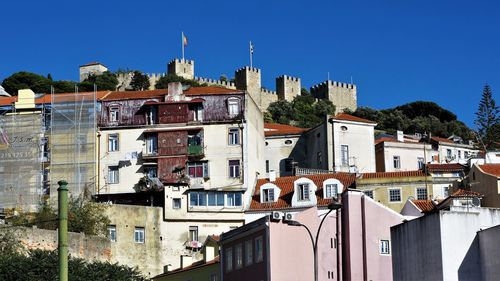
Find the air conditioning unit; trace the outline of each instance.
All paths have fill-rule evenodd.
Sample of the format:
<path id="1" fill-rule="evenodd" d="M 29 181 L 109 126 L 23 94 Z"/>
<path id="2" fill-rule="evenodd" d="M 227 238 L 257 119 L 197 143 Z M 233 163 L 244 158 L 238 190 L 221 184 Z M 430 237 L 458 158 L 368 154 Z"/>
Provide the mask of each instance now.
<path id="1" fill-rule="evenodd" d="M 292 213 L 285 213 L 283 219 L 284 222 L 293 220 L 293 217 Z"/>
<path id="2" fill-rule="evenodd" d="M 274 220 L 281 220 L 282 216 L 283 218 L 283 213 L 277 211 L 273 211 L 271 214 L 271 219 Z"/>

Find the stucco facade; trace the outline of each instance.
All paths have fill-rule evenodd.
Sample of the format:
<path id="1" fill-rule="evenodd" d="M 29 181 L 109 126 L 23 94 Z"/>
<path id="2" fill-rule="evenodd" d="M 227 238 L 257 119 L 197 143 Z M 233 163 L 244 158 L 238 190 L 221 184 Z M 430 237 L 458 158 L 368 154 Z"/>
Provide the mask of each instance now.
<path id="1" fill-rule="evenodd" d="M 430 144 L 410 142 L 384 141 L 375 145 L 376 160 L 377 166 L 377 172 L 411 171 L 414 170 L 422 169 L 423 165 L 431 161 L 432 153 L 432 148 Z"/>
<path id="2" fill-rule="evenodd" d="M 471 168 L 468 175 L 468 179 L 467 179 L 472 191 L 479 192 L 483 197 L 481 201 L 482 206 L 489 207 L 500 208 L 500 164 L 484 164 L 482 165 L 474 164 Z"/>

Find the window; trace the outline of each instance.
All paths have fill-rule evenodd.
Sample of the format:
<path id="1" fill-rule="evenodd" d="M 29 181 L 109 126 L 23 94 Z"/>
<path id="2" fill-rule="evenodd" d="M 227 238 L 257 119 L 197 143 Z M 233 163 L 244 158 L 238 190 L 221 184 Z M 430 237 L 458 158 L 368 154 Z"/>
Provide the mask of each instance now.
<path id="1" fill-rule="evenodd" d="M 119 135 L 117 134 L 112 134 L 108 135 L 108 151 L 111 152 L 118 151 L 119 149 Z"/>
<path id="2" fill-rule="evenodd" d="M 424 188 L 417 188 L 416 190 L 416 194 L 417 200 L 426 200 L 427 198 L 427 190 L 424 186 Z"/>
<path id="3" fill-rule="evenodd" d="M 245 243 L 245 265 L 247 266 L 252 264 L 253 262 L 253 249 L 252 240 L 247 240 Z"/>
<path id="4" fill-rule="evenodd" d="M 146 154 L 149 155 L 156 155 L 158 150 L 157 151 L 158 145 L 157 136 L 148 136 L 146 139 Z"/>
<path id="5" fill-rule="evenodd" d="M 336 184 L 326 184 L 325 187 L 325 198 L 330 198 L 337 197 L 338 185 Z"/>
<path id="6" fill-rule="evenodd" d="M 118 166 L 108 166 L 108 184 L 115 184 L 119 183 L 119 171 Z"/>
<path id="7" fill-rule="evenodd" d="M 198 241 L 198 227 L 196 226 L 189 226 L 189 241 Z"/>
<path id="8" fill-rule="evenodd" d="M 266 159 L 265 164 L 266 173 L 269 173 L 270 168 L 269 165 L 269 160 L 267 160 Z"/>
<path id="9" fill-rule="evenodd" d="M 400 156 L 393 156 L 393 167 L 396 169 L 400 169 L 401 167 Z"/>
<path id="10" fill-rule="evenodd" d="M 349 129 L 345 126 L 342 126 L 340 127 L 342 131 L 346 131 Z"/>
<path id="11" fill-rule="evenodd" d="M 267 189 L 263 189 L 263 202 L 274 202 L 274 189 L 272 188 L 265 188 Z"/>
<path id="12" fill-rule="evenodd" d="M 156 123 L 157 110 L 156 107 L 152 107 L 154 106 L 150 107 L 146 113 L 146 124 L 148 125 L 152 125 Z"/>
<path id="13" fill-rule="evenodd" d="M 298 195 L 297 199 L 300 201 L 308 201 L 310 200 L 309 191 L 309 184 L 298 184 Z"/>
<path id="14" fill-rule="evenodd" d="M 389 189 L 389 201 L 392 202 L 400 202 L 401 200 L 401 193 L 400 189 Z"/>
<path id="15" fill-rule="evenodd" d="M 348 145 L 341 145 L 341 165 L 344 166 L 349 166 L 349 149 Z"/>
<path id="16" fill-rule="evenodd" d="M 144 243 L 145 237 L 145 231 L 143 227 L 135 227 L 134 234 L 134 242 L 137 243 Z"/>
<path id="17" fill-rule="evenodd" d="M 226 255 L 226 270 L 227 272 L 232 271 L 233 265 L 232 252 L 232 248 L 228 248 L 225 253 Z"/>
<path id="18" fill-rule="evenodd" d="M 194 121 L 199 121 L 199 122 L 203 121 L 203 105 L 200 104 L 200 105 L 195 106 L 194 111 Z"/>
<path id="19" fill-rule="evenodd" d="M 156 178 L 157 178 L 157 167 L 145 167 L 144 170 L 145 177 L 146 175 L 149 179 Z"/>
<path id="20" fill-rule="evenodd" d="M 237 145 L 240 143 L 239 138 L 239 128 L 229 128 L 228 139 L 228 144 L 231 145 Z"/>
<path id="21" fill-rule="evenodd" d="M 385 255 L 389 255 L 390 253 L 390 241 L 388 240 L 380 240 L 380 254 Z"/>
<path id="22" fill-rule="evenodd" d="M 224 193 L 220 192 L 208 192 L 208 206 L 224 206 Z"/>
<path id="23" fill-rule="evenodd" d="M 173 209 L 180 209 L 181 207 L 181 199 L 179 198 L 174 198 L 173 197 L 172 202 Z"/>
<path id="24" fill-rule="evenodd" d="M 243 263 L 243 255 L 242 244 L 240 243 L 235 246 L 235 268 L 238 269 L 242 267 Z"/>
<path id="25" fill-rule="evenodd" d="M 443 195 L 444 197 L 448 197 L 449 195 L 449 188 L 451 187 L 445 187 L 447 186 L 443 187 Z"/>
<path id="26" fill-rule="evenodd" d="M 119 108 L 117 107 L 111 107 L 109 110 L 109 121 L 112 122 L 118 122 L 119 120 Z"/>
<path id="27" fill-rule="evenodd" d="M 374 197 L 373 190 L 365 190 L 367 191 L 363 191 L 365 195 L 373 199 L 374 199 Z"/>
<path id="28" fill-rule="evenodd" d="M 452 158 L 452 150 L 451 149 L 447 149 L 447 158 L 450 158 L 448 159 Z"/>
<path id="29" fill-rule="evenodd" d="M 231 98 L 229 99 L 228 100 L 228 112 L 231 117 L 237 116 L 240 112 L 239 105 L 239 100 L 236 98 Z"/>
<path id="30" fill-rule="evenodd" d="M 423 169 L 424 167 L 424 158 L 422 157 L 418 157 L 417 160 L 418 169 Z"/>
<path id="31" fill-rule="evenodd" d="M 239 178 L 240 176 L 240 160 L 229 160 L 229 177 L 232 178 Z"/>
<path id="32" fill-rule="evenodd" d="M 263 261 L 263 239 L 262 237 L 259 237 L 255 238 L 255 259 L 256 263 L 259 262 Z"/>
<path id="33" fill-rule="evenodd" d="M 293 171 L 294 163 L 294 159 L 292 158 L 286 158 L 288 159 L 284 159 L 285 171 L 287 172 L 291 172 Z"/>
<path id="34" fill-rule="evenodd" d="M 461 154 L 461 152 L 459 149 L 458 152 L 458 159 L 461 159 L 462 158 Z"/>
<path id="35" fill-rule="evenodd" d="M 464 151 L 464 158 L 467 159 L 469 158 L 469 152 L 468 151 Z"/>
<path id="36" fill-rule="evenodd" d="M 294 142 L 291 140 L 285 140 L 284 144 L 286 145 L 290 145 Z"/>
<path id="37" fill-rule="evenodd" d="M 116 236 L 116 226 L 114 225 L 109 225 L 108 228 L 108 238 L 109 238 L 111 242 L 115 242 L 117 241 Z"/>
<path id="38" fill-rule="evenodd" d="M 194 178 L 205 178 L 209 177 L 208 164 L 208 162 L 191 162 L 187 164 L 188 173 L 189 177 Z"/>
<path id="39" fill-rule="evenodd" d="M 190 206 L 207 206 L 206 198 L 207 194 L 206 192 L 191 192 L 189 193 L 190 199 Z"/>
<path id="40" fill-rule="evenodd" d="M 235 207 L 242 206 L 242 194 L 237 192 L 232 192 L 234 193 L 227 193 L 227 206 L 231 207 Z"/>

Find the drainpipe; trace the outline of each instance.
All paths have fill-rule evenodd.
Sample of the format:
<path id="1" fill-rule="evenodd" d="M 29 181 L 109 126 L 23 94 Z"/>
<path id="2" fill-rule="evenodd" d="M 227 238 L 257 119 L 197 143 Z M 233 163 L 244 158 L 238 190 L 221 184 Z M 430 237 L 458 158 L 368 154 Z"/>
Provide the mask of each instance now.
<path id="1" fill-rule="evenodd" d="M 101 133 L 99 132 L 97 132 L 97 194 L 100 194 L 100 164 L 101 160 L 100 155 L 100 141 Z"/>
<path id="2" fill-rule="evenodd" d="M 363 262 L 363 280 L 367 280 L 367 262 L 366 241 L 366 229 L 365 208 L 365 195 L 363 194 L 361 198 L 361 217 L 362 223 L 361 221 L 362 231 L 362 242 Z"/>
<path id="3" fill-rule="evenodd" d="M 67 182 L 63 180 L 58 182 L 59 187 L 58 190 L 58 218 L 59 222 L 58 235 L 58 247 L 59 269 L 59 281 L 68 281 L 68 204 L 67 200 L 68 194 Z"/>

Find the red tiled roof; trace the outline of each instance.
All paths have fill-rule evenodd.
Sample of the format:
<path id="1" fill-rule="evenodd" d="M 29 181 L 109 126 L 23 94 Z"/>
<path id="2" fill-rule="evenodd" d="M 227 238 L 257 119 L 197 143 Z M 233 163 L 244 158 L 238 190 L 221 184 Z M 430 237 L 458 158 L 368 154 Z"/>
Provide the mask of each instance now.
<path id="1" fill-rule="evenodd" d="M 465 167 L 464 166 L 457 163 L 452 163 L 450 164 L 427 164 L 426 166 L 428 171 L 431 172 L 451 172 L 464 171 L 465 169 Z"/>
<path id="2" fill-rule="evenodd" d="M 500 164 L 482 164 L 484 165 L 479 165 L 480 169 L 484 172 L 488 174 L 493 175 L 497 177 L 500 177 Z"/>
<path id="3" fill-rule="evenodd" d="M 259 179 L 257 182 L 254 195 L 253 195 L 249 210 L 274 210 L 292 208 L 291 203 L 294 190 L 294 182 L 300 178 L 307 178 L 313 181 L 317 188 L 316 194 L 317 198 L 317 206 L 325 206 L 332 202 L 332 199 L 327 199 L 323 198 L 323 191 L 322 189 L 324 181 L 332 178 L 337 179 L 344 185 L 344 189 L 349 188 L 354 184 L 355 178 L 355 174 L 343 173 L 337 173 L 333 174 L 322 174 L 299 176 L 277 177 L 275 182 L 271 182 L 281 189 L 280 196 L 276 202 L 266 203 L 260 203 L 260 187 L 266 183 L 270 183 L 269 179 Z"/>
<path id="4" fill-rule="evenodd" d="M 103 101 L 123 100 L 134 99 L 142 99 L 161 98 L 168 94 L 168 90 L 166 89 L 155 89 L 157 90 L 135 91 L 116 91 L 112 92 L 103 99 Z"/>
<path id="5" fill-rule="evenodd" d="M 79 66 L 81 67 L 95 65 L 103 65 L 104 67 L 104 65 L 98 62 L 92 62 Z"/>
<path id="6" fill-rule="evenodd" d="M 16 100 L 17 102 L 17 97 L 6 97 L 2 96 L 1 98 L 0 96 L 0 106 L 6 105 L 10 105 L 14 103 Z"/>
<path id="7" fill-rule="evenodd" d="M 221 262 L 219 256 L 216 256 L 214 259 L 205 263 L 204 260 L 197 261 L 190 265 L 183 268 L 179 268 L 171 271 L 160 274 L 152 278 L 153 280 L 159 278 L 170 275 L 195 269 Z"/>
<path id="8" fill-rule="evenodd" d="M 299 135 L 308 130 L 309 129 L 301 128 L 297 127 L 288 125 L 272 123 L 265 123 L 264 126 L 264 130 L 265 136 L 269 136 L 288 135 Z"/>
<path id="9" fill-rule="evenodd" d="M 331 119 L 337 120 L 341 120 L 358 122 L 367 123 L 376 124 L 376 122 L 362 118 L 345 113 L 340 113 L 338 114 Z"/>
<path id="10" fill-rule="evenodd" d="M 471 191 L 462 189 L 459 189 L 451 195 L 449 196 L 452 197 L 477 197 L 482 195 L 478 192 Z"/>
<path id="11" fill-rule="evenodd" d="M 387 172 L 382 172 L 366 173 L 362 173 L 360 178 L 363 179 L 385 178 L 393 178 L 414 177 L 423 177 L 426 175 L 420 170 L 417 170 L 413 171 L 407 171 Z"/>
<path id="12" fill-rule="evenodd" d="M 94 92 L 79 92 L 78 94 L 72 93 L 59 93 L 54 95 L 56 102 L 63 102 L 74 101 L 75 99 L 79 95 L 91 94 Z M 52 101 L 52 97 L 50 94 L 46 94 L 40 97 L 35 98 L 35 104 L 50 104 Z M 17 101 L 17 96 L 12 97 L 0 97 L 0 105 L 10 105 Z M 111 92 L 109 91 L 96 91 L 96 100 L 100 100 Z"/>
<path id="13" fill-rule="evenodd" d="M 375 139 L 375 145 L 376 145 L 382 142 L 391 142 L 404 143 L 419 144 L 423 144 L 416 140 L 409 138 L 404 138 L 403 142 L 398 141 L 396 138 L 392 137 L 382 137 Z"/>
<path id="14" fill-rule="evenodd" d="M 203 87 L 192 87 L 188 89 L 183 92 L 185 95 L 197 95 L 216 94 L 226 94 L 243 93 L 242 91 L 238 90 L 228 89 L 223 87 L 211 86 L 207 86 Z"/>
<path id="15" fill-rule="evenodd" d="M 452 142 L 454 141 L 445 138 L 437 137 L 431 137 L 431 140 L 438 142 L 454 143 Z"/>
<path id="16" fill-rule="evenodd" d="M 432 200 L 417 200 L 413 199 L 415 200 L 411 200 L 414 205 L 422 212 L 429 212 L 433 210 L 434 210 L 435 206 Z"/>
<path id="17" fill-rule="evenodd" d="M 220 235 L 210 235 L 210 238 L 215 241 L 217 242 L 220 241 Z"/>

